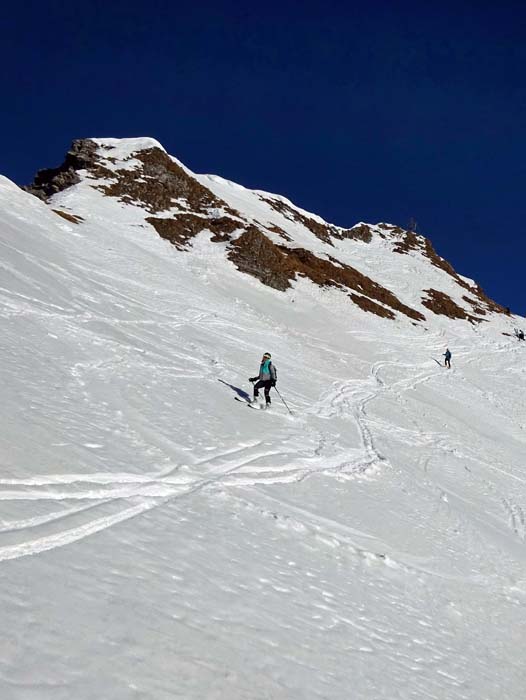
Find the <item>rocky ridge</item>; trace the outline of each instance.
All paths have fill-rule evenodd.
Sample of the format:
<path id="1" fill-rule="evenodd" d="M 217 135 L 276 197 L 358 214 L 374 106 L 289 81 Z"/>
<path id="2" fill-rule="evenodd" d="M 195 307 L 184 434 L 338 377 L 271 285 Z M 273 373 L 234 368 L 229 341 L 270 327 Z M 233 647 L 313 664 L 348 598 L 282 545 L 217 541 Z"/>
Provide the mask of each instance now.
<path id="1" fill-rule="evenodd" d="M 362 223 L 348 229 L 329 224 L 315 215 L 309 215 L 281 197 L 258 192 L 251 194 L 279 218 L 279 224 L 274 220 L 262 221 L 239 210 L 216 194 L 155 142 L 145 142 L 124 156 L 119 150 L 117 140 L 81 139 L 74 141 L 61 166 L 40 170 L 27 191 L 52 204 L 53 196 L 84 181 L 103 195 L 144 210 L 144 219 L 158 234 L 182 251 L 190 250 L 194 238 L 203 232 L 209 232 L 211 241 L 225 244 L 227 258 L 242 272 L 277 290 L 285 291 L 301 276 L 320 286 L 341 289 L 361 310 L 392 320 L 399 313 L 414 322 L 425 322 L 425 309 L 437 314 L 478 323 L 492 313 L 507 313 L 506 309 L 487 297 L 480 287 L 460 276 L 449 263 L 438 255 L 429 240 L 413 232 L 388 224 L 369 225 Z M 402 302 L 394 292 L 354 267 L 338 259 L 335 247 L 342 241 L 356 241 L 367 246 L 376 237 L 392 245 L 392 255 L 418 256 L 443 272 L 463 293 L 456 302 L 445 290 L 430 288 L 422 290 L 421 311 Z M 318 242 L 316 251 L 297 245 L 292 232 L 299 230 Z M 75 224 L 83 221 L 73 213 L 55 209 L 56 213 Z"/>

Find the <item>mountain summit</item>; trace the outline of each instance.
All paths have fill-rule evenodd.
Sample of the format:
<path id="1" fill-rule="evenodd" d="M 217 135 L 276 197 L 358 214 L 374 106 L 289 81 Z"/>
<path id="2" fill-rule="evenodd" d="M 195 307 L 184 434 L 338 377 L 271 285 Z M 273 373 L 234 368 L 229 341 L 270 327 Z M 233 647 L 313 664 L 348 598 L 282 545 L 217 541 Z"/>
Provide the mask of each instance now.
<path id="1" fill-rule="evenodd" d="M 258 279 L 263 284 L 282 291 L 290 289 L 298 278 L 306 278 L 319 287 L 337 289 L 362 310 L 387 319 L 402 317 L 418 323 L 430 322 L 434 314 L 480 323 L 494 314 L 507 313 L 504 308 L 487 297 L 478 285 L 457 273 L 449 263 L 438 255 L 428 239 L 411 231 L 386 223 L 371 224 L 359 223 L 350 228 L 339 227 L 301 209 L 282 196 L 245 188 L 216 176 L 196 175 L 169 154 L 154 139 L 85 139 L 74 141 L 61 167 L 39 171 L 28 191 L 46 201 L 72 188 L 90 189 L 93 197 L 107 197 L 134 210 L 145 225 L 182 251 L 190 251 L 197 236 L 206 236 L 237 269 Z M 81 216 L 89 218 L 90 212 L 82 210 Z"/>

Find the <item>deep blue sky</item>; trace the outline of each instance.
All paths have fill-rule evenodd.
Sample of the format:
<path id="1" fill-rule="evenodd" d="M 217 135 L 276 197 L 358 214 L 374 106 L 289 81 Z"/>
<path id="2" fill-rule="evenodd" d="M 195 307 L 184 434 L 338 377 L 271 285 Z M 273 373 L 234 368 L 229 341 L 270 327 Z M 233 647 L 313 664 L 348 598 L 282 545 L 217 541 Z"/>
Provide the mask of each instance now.
<path id="1" fill-rule="evenodd" d="M 2 7 L 0 15 L 1 172 L 21 185 L 30 181 L 36 169 L 59 164 L 73 137 L 151 135 L 195 171 L 216 173 L 245 185 L 284 194 L 303 207 L 345 227 L 359 220 L 407 225 L 411 217 L 459 272 L 478 280 L 489 294 L 521 315 L 526 314 L 524 295 L 526 147 L 526 5 L 518 2 L 395 2 L 267 1 L 263 3 L 147 1 L 37 2 L 31 0 Z"/>

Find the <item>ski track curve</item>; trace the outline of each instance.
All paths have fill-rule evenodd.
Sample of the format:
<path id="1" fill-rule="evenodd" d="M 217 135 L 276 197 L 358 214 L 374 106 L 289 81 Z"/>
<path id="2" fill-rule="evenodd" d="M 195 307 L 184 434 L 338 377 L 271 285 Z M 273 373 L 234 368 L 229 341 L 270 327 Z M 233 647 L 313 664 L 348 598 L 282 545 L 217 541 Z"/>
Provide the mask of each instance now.
<path id="1" fill-rule="evenodd" d="M 64 509 L 31 518 L 0 522 L 0 538 L 8 534 L 33 532 L 36 536 L 12 544 L 0 546 L 0 561 L 32 555 L 64 546 L 104 530 L 169 502 L 209 488 L 219 489 L 300 482 L 313 474 L 322 474 L 342 479 L 378 473 L 392 465 L 377 447 L 373 433 L 376 421 L 367 416 L 367 406 L 388 392 L 400 395 L 435 376 L 436 372 L 425 370 L 414 376 L 414 366 L 388 360 L 373 363 L 366 379 L 354 379 L 336 383 L 323 394 L 315 405 L 306 410 L 302 422 L 310 415 L 323 419 L 337 417 L 354 421 L 361 442 L 352 458 L 349 453 L 323 457 L 327 435 L 318 429 L 317 445 L 311 455 L 303 457 L 283 451 L 262 449 L 259 441 L 245 442 L 206 456 L 192 464 L 173 464 L 159 472 L 142 475 L 125 473 L 53 474 L 23 479 L 0 479 L 0 501 L 33 501 L 63 503 Z M 508 517 L 510 526 L 522 541 L 526 538 L 525 516 L 521 508 L 503 496 L 501 500 Z M 382 371 L 388 367 L 404 368 L 413 372 L 413 376 L 403 378 L 390 384 L 382 378 Z M 39 535 L 39 530 L 76 518 L 87 518 L 82 522 L 49 534 Z M 440 447 L 438 436 L 419 436 L 434 448 Z M 109 506 L 115 507 L 115 512 L 99 516 L 96 512 Z M 303 512 L 303 519 L 310 520 L 309 527 L 320 528 L 320 524 L 313 525 L 313 516 Z M 368 555 L 383 559 L 387 556 L 369 551 Z M 338 539 L 332 527 L 326 537 Z M 76 365 L 72 373 L 78 381 Z M 197 320 L 203 323 L 205 314 Z M 278 465 L 284 458 L 286 465 Z M 274 460 L 278 466 L 268 465 Z M 261 459 L 266 464 L 258 466 Z"/>
<path id="2" fill-rule="evenodd" d="M 253 486 L 259 484 L 289 483 L 302 480 L 315 472 L 349 479 L 357 472 L 361 474 L 388 463 L 375 447 L 373 436 L 367 424 L 365 406 L 387 388 L 379 376 L 379 370 L 385 363 L 378 363 L 372 367 L 369 379 L 355 382 L 344 382 L 331 391 L 313 411 L 324 418 L 335 414 L 354 419 L 360 436 L 362 454 L 353 459 L 337 457 L 332 459 L 332 464 L 321 466 L 325 436 L 321 434 L 311 459 L 292 459 L 285 468 L 255 468 L 260 458 L 271 459 L 286 455 L 278 451 L 258 450 L 259 442 L 243 444 L 202 459 L 190 468 L 185 465 L 170 466 L 164 473 L 142 475 L 122 473 L 68 474 L 40 476 L 26 479 L 0 479 L 0 501 L 21 501 L 60 502 L 69 505 L 64 510 L 30 518 L 11 521 L 0 526 L 0 536 L 8 533 L 32 531 L 38 533 L 39 528 L 55 525 L 67 519 L 93 513 L 110 503 L 124 504 L 115 513 L 90 519 L 76 526 L 51 534 L 0 547 L 0 561 L 34 554 L 63 546 L 101 531 L 171 500 L 213 486 Z M 82 382 L 79 362 L 71 371 L 77 381 Z M 203 476 L 196 475 L 194 469 L 208 465 L 208 472 Z M 208 314 L 203 314 L 193 321 L 197 326 L 208 319 Z M 69 507 L 70 503 L 80 501 L 80 506 Z M 374 389 L 369 389 L 372 378 Z"/>

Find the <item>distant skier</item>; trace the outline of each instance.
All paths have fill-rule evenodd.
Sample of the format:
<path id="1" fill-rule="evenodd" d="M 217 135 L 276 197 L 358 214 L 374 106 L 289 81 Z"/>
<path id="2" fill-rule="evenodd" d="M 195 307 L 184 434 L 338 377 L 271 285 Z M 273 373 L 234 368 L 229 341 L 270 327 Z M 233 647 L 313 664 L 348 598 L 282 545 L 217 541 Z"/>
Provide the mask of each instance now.
<path id="1" fill-rule="evenodd" d="M 449 350 L 450 349 L 446 349 L 446 351 L 443 355 L 445 358 L 445 366 L 449 368 L 451 368 L 451 362 L 450 362 L 452 354 Z"/>
<path id="2" fill-rule="evenodd" d="M 524 332 L 523 330 L 519 330 L 517 334 L 517 336 L 520 342 L 521 340 L 524 341 L 525 339 Z"/>
<path id="3" fill-rule="evenodd" d="M 254 397 L 252 402 L 256 402 L 259 395 L 259 389 L 264 388 L 265 402 L 266 400 L 265 408 L 269 408 L 271 403 L 270 394 L 271 387 L 275 387 L 277 380 L 277 372 L 275 367 L 271 360 L 271 354 L 267 352 L 263 356 L 261 362 L 258 376 L 249 379 L 250 382 L 254 383 Z"/>

